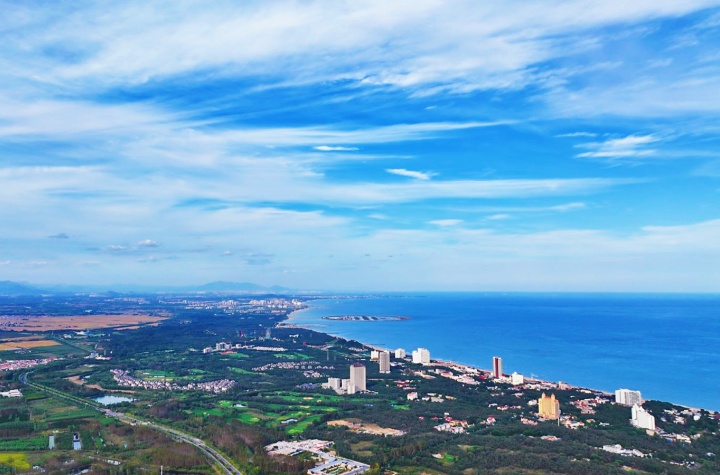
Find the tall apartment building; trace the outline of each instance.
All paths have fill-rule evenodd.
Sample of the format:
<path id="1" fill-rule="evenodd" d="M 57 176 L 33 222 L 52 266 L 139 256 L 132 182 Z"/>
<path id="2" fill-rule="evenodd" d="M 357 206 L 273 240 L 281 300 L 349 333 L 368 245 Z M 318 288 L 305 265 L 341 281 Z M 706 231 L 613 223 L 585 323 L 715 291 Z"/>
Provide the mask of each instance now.
<path id="1" fill-rule="evenodd" d="M 542 418 L 548 420 L 555 420 L 559 419 L 560 415 L 560 411 L 559 402 L 556 398 L 554 394 L 547 396 L 544 392 L 538 400 L 538 415 Z"/>
<path id="2" fill-rule="evenodd" d="M 380 351 L 378 360 L 379 364 L 379 372 L 385 374 L 390 373 L 390 355 L 389 351 Z"/>
<path id="3" fill-rule="evenodd" d="M 630 421 L 633 426 L 640 428 L 654 431 L 656 429 L 655 422 L 655 418 L 646 410 L 641 406 L 637 404 L 633 404 L 631 411 L 632 417 Z"/>
<path id="4" fill-rule="evenodd" d="M 402 348 L 399 348 L 395 350 L 394 355 L 396 359 L 401 359 L 406 357 L 406 350 Z"/>
<path id="5" fill-rule="evenodd" d="M 354 387 L 356 391 L 366 391 L 366 367 L 361 364 L 356 362 L 350 366 L 350 382 Z"/>
<path id="6" fill-rule="evenodd" d="M 615 403 L 628 406 L 632 406 L 636 404 L 642 404 L 642 399 L 640 391 L 635 391 L 627 389 L 619 389 L 615 391 Z"/>
<path id="7" fill-rule="evenodd" d="M 426 365 L 430 364 L 430 353 L 428 349 L 423 348 L 419 348 L 412 352 L 412 362 L 416 364 L 421 364 Z"/>
<path id="8" fill-rule="evenodd" d="M 496 378 L 501 378 L 503 374 L 502 367 L 502 358 L 497 356 L 494 356 L 492 360 L 493 365 L 492 368 L 492 372 L 493 378 L 498 379 Z"/>

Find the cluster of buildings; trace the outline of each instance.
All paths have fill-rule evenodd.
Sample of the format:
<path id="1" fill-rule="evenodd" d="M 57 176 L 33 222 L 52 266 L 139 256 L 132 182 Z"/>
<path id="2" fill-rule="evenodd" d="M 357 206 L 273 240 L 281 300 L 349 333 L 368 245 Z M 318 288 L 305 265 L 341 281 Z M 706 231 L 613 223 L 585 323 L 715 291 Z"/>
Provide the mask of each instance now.
<path id="1" fill-rule="evenodd" d="M 52 357 L 48 358 L 39 359 L 17 360 L 10 360 L 0 363 L 0 371 L 10 371 L 29 368 L 40 365 L 44 365 L 58 360 L 58 358 Z"/>
<path id="2" fill-rule="evenodd" d="M 642 407 L 643 401 L 640 391 L 636 391 L 622 388 L 615 391 L 615 402 L 618 404 L 631 407 L 631 416 L 630 423 L 635 427 L 651 431 L 656 431 L 655 417 Z"/>
<path id="3" fill-rule="evenodd" d="M 163 381 L 159 380 L 151 381 L 135 378 L 129 375 L 127 370 L 111 369 L 114 379 L 119 385 L 124 386 L 148 390 L 175 390 L 180 391 L 195 390 L 209 392 L 217 394 L 224 392 L 236 385 L 236 381 L 225 379 L 207 382 L 192 382 L 185 385 L 180 385 L 167 380 Z"/>
<path id="4" fill-rule="evenodd" d="M 349 378 L 345 379 L 329 377 L 328 382 L 322 385 L 326 388 L 333 389 L 338 394 L 355 394 L 359 392 L 363 392 L 367 390 L 366 385 L 366 367 L 360 363 L 356 362 L 350 366 Z"/>
<path id="5" fill-rule="evenodd" d="M 354 475 L 363 473 L 371 469 L 367 464 L 336 456 L 335 452 L 331 450 L 332 442 L 315 439 L 292 442 L 280 441 L 265 447 L 265 450 L 271 455 L 295 456 L 304 453 L 309 453 L 319 464 L 313 468 L 308 470 L 308 474 L 315 475 Z"/>
<path id="6" fill-rule="evenodd" d="M 223 342 L 217 342 L 214 347 L 209 347 L 203 348 L 202 353 L 205 354 L 217 352 L 223 352 L 235 350 L 252 350 L 256 351 L 279 352 L 286 352 L 287 348 L 279 347 L 264 346 L 248 345 L 234 344 Z"/>
<path id="7" fill-rule="evenodd" d="M 283 362 L 271 363 L 252 368 L 253 371 L 259 372 L 263 372 L 274 369 L 291 370 L 313 371 L 322 370 L 333 370 L 336 368 L 331 365 L 323 365 L 316 361 L 306 361 L 302 362 L 284 361 Z"/>

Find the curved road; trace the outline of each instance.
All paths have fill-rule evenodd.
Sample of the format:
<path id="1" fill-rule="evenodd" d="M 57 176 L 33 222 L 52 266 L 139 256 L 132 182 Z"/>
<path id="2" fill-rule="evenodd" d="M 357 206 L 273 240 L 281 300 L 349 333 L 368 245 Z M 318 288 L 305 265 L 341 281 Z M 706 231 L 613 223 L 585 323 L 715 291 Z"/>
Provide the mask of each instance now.
<path id="1" fill-rule="evenodd" d="M 80 398 L 36 383 L 32 383 L 28 381 L 28 377 L 31 372 L 27 372 L 19 375 L 19 381 L 24 384 L 63 398 L 82 404 L 102 412 L 108 417 L 112 417 L 122 422 L 130 424 L 143 425 L 167 434 L 176 440 L 187 443 L 196 447 L 222 471 L 226 475 L 244 475 L 226 457 L 200 439 L 183 433 L 175 429 L 152 422 L 139 419 L 125 414 L 102 408 Z"/>

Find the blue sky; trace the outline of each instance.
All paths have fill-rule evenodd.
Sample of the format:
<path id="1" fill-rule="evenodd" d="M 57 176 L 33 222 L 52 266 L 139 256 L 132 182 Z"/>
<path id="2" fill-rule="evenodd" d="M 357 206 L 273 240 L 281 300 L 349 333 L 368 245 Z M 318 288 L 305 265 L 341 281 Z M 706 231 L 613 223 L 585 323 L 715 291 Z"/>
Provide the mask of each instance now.
<path id="1" fill-rule="evenodd" d="M 400 0 L 396 1 L 256 2 L 2 2 L 0 73 L 0 279 L 37 283 L 187 285 L 219 280 L 246 281 L 304 289 L 375 290 L 668 291 L 720 292 L 720 1 L 544 1 L 500 2 Z"/>

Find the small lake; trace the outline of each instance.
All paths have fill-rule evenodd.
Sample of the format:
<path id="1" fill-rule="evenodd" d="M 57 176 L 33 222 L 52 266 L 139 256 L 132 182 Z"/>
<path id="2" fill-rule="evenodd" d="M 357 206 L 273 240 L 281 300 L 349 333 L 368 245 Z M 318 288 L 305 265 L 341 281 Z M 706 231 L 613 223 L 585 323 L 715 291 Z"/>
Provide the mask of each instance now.
<path id="1" fill-rule="evenodd" d="M 92 399 L 101 404 L 106 406 L 120 403 L 125 402 L 131 402 L 135 400 L 135 399 L 122 396 L 107 395 L 99 397 Z"/>

